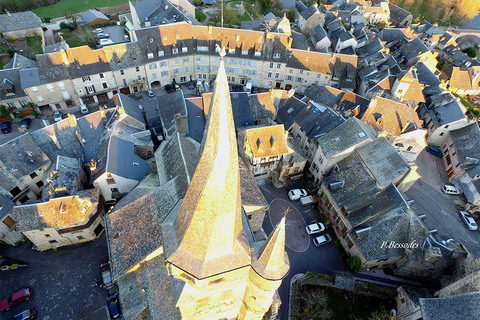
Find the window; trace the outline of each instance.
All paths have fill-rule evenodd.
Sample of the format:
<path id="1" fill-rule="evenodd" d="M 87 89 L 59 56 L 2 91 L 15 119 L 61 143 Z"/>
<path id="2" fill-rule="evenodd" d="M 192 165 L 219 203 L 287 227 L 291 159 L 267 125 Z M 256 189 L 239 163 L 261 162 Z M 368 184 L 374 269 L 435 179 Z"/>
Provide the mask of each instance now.
<path id="1" fill-rule="evenodd" d="M 34 172 L 30 174 L 31 179 L 35 179 L 38 175 Z"/>
<path id="2" fill-rule="evenodd" d="M 188 52 L 188 48 L 186 47 L 182 47 L 182 53 L 187 53 Z"/>
<path id="3" fill-rule="evenodd" d="M 124 75 L 124 70 L 120 70 L 120 74 L 123 75 Z"/>
<path id="4" fill-rule="evenodd" d="M 273 58 L 276 59 L 280 58 L 280 54 L 276 53 L 274 53 Z"/>
<path id="5" fill-rule="evenodd" d="M 189 72 L 189 67 L 185 67 L 185 72 Z"/>
<path id="6" fill-rule="evenodd" d="M 272 77 L 272 73 L 270 72 L 268 72 L 267 77 L 270 78 Z"/>
<path id="7" fill-rule="evenodd" d="M 38 96 L 37 98 L 39 102 L 43 102 L 44 100 L 42 96 Z"/>
<path id="8" fill-rule="evenodd" d="M 163 40 L 167 40 L 167 36 L 163 36 Z"/>
<path id="9" fill-rule="evenodd" d="M 235 49 L 228 49 L 228 53 L 231 54 L 235 54 Z"/>
<path id="10" fill-rule="evenodd" d="M 290 76 L 287 76 L 287 80 L 292 80 L 292 76 L 288 75 Z"/>
<path id="11" fill-rule="evenodd" d="M 165 51 L 161 50 L 157 52 L 159 57 L 163 57 L 164 56 L 164 52 Z"/>
<path id="12" fill-rule="evenodd" d="M 303 78 L 297 77 L 295 81 L 297 82 L 301 82 L 304 80 L 302 79 Z"/>
<path id="13" fill-rule="evenodd" d="M 60 82 L 59 81 L 58 86 L 60 90 L 65 90 L 65 86 L 64 82 Z"/>
<path id="14" fill-rule="evenodd" d="M 54 244 L 58 242 L 55 240 L 50 240 L 49 243 Z"/>
<path id="15" fill-rule="evenodd" d="M 299 74 L 303 74 L 304 72 L 304 70 L 302 68 L 300 71 L 299 69 Z"/>
<path id="16" fill-rule="evenodd" d="M 77 236 L 78 241 L 79 240 L 83 240 L 85 238 L 82 236 Z"/>
<path id="17" fill-rule="evenodd" d="M 189 58 L 188 57 L 184 57 L 183 59 L 182 57 L 182 63 L 186 63 L 189 62 Z"/>
<path id="18" fill-rule="evenodd" d="M 93 85 L 88 85 L 90 86 L 86 86 L 86 89 L 89 94 L 91 94 L 95 92 L 94 87 Z"/>
<path id="19" fill-rule="evenodd" d="M 242 50 L 242 55 L 248 55 L 248 50 Z"/>
<path id="20" fill-rule="evenodd" d="M 274 63 L 270 63 L 269 66 L 271 68 L 275 67 L 274 66 Z"/>
<path id="21" fill-rule="evenodd" d="M 22 205 L 23 204 L 29 200 L 29 197 L 26 195 L 20 199 L 19 201 Z"/>
<path id="22" fill-rule="evenodd" d="M 100 78 L 104 78 L 104 74 L 102 73 L 100 73 L 99 76 Z"/>
<path id="23" fill-rule="evenodd" d="M 278 79 L 279 77 L 279 73 L 275 73 L 275 78 Z"/>
<path id="24" fill-rule="evenodd" d="M 197 49 L 197 51 L 205 52 L 208 51 L 208 47 L 206 46 L 198 46 Z"/>
<path id="25" fill-rule="evenodd" d="M 152 73 L 152 78 L 154 79 L 158 78 L 157 77 L 156 73 Z"/>
<path id="26" fill-rule="evenodd" d="M 186 78 L 187 77 L 184 76 L 180 77 L 180 82 L 184 83 L 185 81 L 186 83 Z"/>
<path id="27" fill-rule="evenodd" d="M 102 82 L 102 87 L 105 89 L 109 88 L 108 87 L 107 82 Z"/>
<path id="28" fill-rule="evenodd" d="M 136 72 L 138 72 L 140 71 L 140 68 L 137 66 L 136 68 L 135 66 Z"/>
<path id="29" fill-rule="evenodd" d="M 173 48 L 172 51 L 173 54 L 178 54 L 178 48 Z"/>
<path id="30" fill-rule="evenodd" d="M 34 92 L 38 92 L 38 88 L 36 87 L 32 87 L 32 91 Z"/>
<path id="31" fill-rule="evenodd" d="M 7 105 L 11 108 L 16 108 L 16 106 L 14 102 L 8 102 Z"/>
<path id="32" fill-rule="evenodd" d="M 154 54 L 151 52 L 149 53 L 147 53 L 147 59 L 153 59 L 154 58 Z"/>
<path id="33" fill-rule="evenodd" d="M 24 107 L 28 106 L 28 102 L 25 100 L 20 100 L 19 102 L 22 107 Z"/>
<path id="34" fill-rule="evenodd" d="M 156 63 L 153 63 L 149 65 L 149 69 L 152 70 L 152 69 L 156 69 L 157 67 Z"/>
<path id="35" fill-rule="evenodd" d="M 47 238 L 52 236 L 48 235 L 50 234 L 45 234 L 45 238 L 46 236 Z"/>
<path id="36" fill-rule="evenodd" d="M 163 61 L 159 63 L 159 64 L 160 69 L 162 67 L 166 67 L 167 65 L 167 61 Z"/>
<path id="37" fill-rule="evenodd" d="M 161 74 L 162 77 L 167 76 L 168 76 L 168 71 L 162 71 Z"/>
<path id="38" fill-rule="evenodd" d="M 12 228 L 14 226 L 15 222 L 15 220 L 14 220 L 9 216 L 8 216 L 2 221 L 8 228 Z"/>
<path id="39" fill-rule="evenodd" d="M 122 79 L 123 83 L 123 86 L 126 87 L 128 86 L 127 83 L 126 79 Z"/>
<path id="40" fill-rule="evenodd" d="M 39 180 L 41 181 L 36 182 L 37 187 L 41 188 L 42 186 L 43 188 L 43 181 Z"/>
<path id="41" fill-rule="evenodd" d="M 279 69 L 281 68 L 281 64 L 279 63 L 276 65 L 278 70 Z"/>
<path id="42" fill-rule="evenodd" d="M 261 52 L 256 51 L 254 55 L 256 57 L 260 57 L 261 56 Z"/>
<path id="43" fill-rule="evenodd" d="M 137 77 L 137 80 L 141 80 L 141 76 L 139 74 Z"/>
<path id="44" fill-rule="evenodd" d="M 90 76 L 83 76 L 82 78 L 83 82 L 90 81 Z"/>
<path id="45" fill-rule="evenodd" d="M 54 89 L 52 85 L 51 84 L 47 84 L 47 88 L 49 92 L 54 92 Z"/>
<path id="46" fill-rule="evenodd" d="M 106 180 L 108 184 L 115 184 L 116 183 L 114 179 L 115 178 L 107 178 Z"/>
<path id="47" fill-rule="evenodd" d="M 173 70 L 174 74 L 179 74 L 180 73 L 180 69 L 178 68 L 176 68 Z"/>

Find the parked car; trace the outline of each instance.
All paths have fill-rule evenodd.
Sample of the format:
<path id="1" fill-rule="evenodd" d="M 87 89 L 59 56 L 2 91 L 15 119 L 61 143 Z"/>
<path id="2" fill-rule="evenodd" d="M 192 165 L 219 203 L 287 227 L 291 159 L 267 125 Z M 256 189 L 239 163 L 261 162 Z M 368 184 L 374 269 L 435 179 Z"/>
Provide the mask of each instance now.
<path id="1" fill-rule="evenodd" d="M 61 115 L 60 111 L 56 110 L 54 113 L 54 120 L 57 122 L 62 120 L 62 113 Z"/>
<path id="2" fill-rule="evenodd" d="M 462 194 L 460 193 L 462 192 L 455 187 L 456 186 L 449 185 L 445 185 L 443 186 L 442 187 L 442 191 L 447 194 L 456 195 Z"/>
<path id="3" fill-rule="evenodd" d="M 119 305 L 118 298 L 117 294 L 116 294 L 109 296 L 107 299 L 107 304 L 111 319 L 116 319 L 120 317 L 121 315 L 121 313 Z"/>
<path id="4" fill-rule="evenodd" d="M 36 314 L 35 310 L 32 308 L 30 308 L 14 316 L 13 320 L 30 320 L 35 318 Z"/>
<path id="5" fill-rule="evenodd" d="M 164 87 L 167 92 L 167 93 L 171 93 L 175 92 L 175 88 L 171 85 L 170 84 L 166 84 Z"/>
<path id="6" fill-rule="evenodd" d="M 99 42 L 99 44 L 103 46 L 103 45 L 107 45 L 115 43 L 110 39 L 100 39 Z"/>
<path id="7" fill-rule="evenodd" d="M 188 89 L 192 89 L 191 90 L 195 89 L 195 82 L 194 80 L 190 80 L 188 84 Z"/>
<path id="8" fill-rule="evenodd" d="M 9 121 L 5 121 L 0 124 L 0 129 L 2 133 L 7 134 L 5 133 L 10 133 L 12 131 L 11 122 Z"/>
<path id="9" fill-rule="evenodd" d="M 97 38 L 102 39 L 109 38 L 109 34 L 107 33 L 99 33 L 95 36 L 97 36 Z"/>
<path id="10" fill-rule="evenodd" d="M 29 129 L 30 125 L 31 125 L 32 119 L 28 118 L 23 118 L 25 119 L 22 119 L 20 123 L 20 127 L 22 127 L 24 129 Z"/>
<path id="11" fill-rule="evenodd" d="M 463 211 L 459 211 L 459 215 L 462 221 L 466 226 L 469 230 L 478 230 L 478 226 L 475 221 L 467 212 Z"/>
<path id="12" fill-rule="evenodd" d="M 293 201 L 299 200 L 302 197 L 308 196 L 306 190 L 302 189 L 293 189 L 288 192 L 289 199 Z"/>
<path id="13" fill-rule="evenodd" d="M 130 39 L 128 35 L 124 35 L 124 40 L 126 41 L 130 41 Z"/>
<path id="14" fill-rule="evenodd" d="M 153 91 L 151 90 L 147 90 L 146 92 L 148 97 L 152 97 L 151 98 L 155 97 L 155 95 Z"/>
<path id="15" fill-rule="evenodd" d="M 112 280 L 112 276 L 109 262 L 104 262 L 106 263 L 101 264 L 100 269 L 101 267 L 102 280 L 106 288 L 111 287 L 113 284 Z"/>
<path id="16" fill-rule="evenodd" d="M 89 111 L 88 107 L 84 104 L 83 103 L 80 107 L 80 110 L 82 114 L 87 114 Z"/>
<path id="17" fill-rule="evenodd" d="M 328 233 L 326 233 L 322 235 L 317 237 L 313 238 L 313 241 L 314 245 L 318 247 L 328 243 L 331 242 L 332 238 L 331 237 Z"/>
<path id="18" fill-rule="evenodd" d="M 307 234 L 314 234 L 322 232 L 325 230 L 325 225 L 320 222 L 315 222 L 306 226 L 306 230 Z"/>
<path id="19" fill-rule="evenodd" d="M 427 152 L 433 155 L 438 157 L 442 157 L 443 155 L 442 151 L 436 147 L 432 146 L 430 146 L 427 148 Z"/>
<path id="20" fill-rule="evenodd" d="M 9 310 L 12 307 L 18 304 L 23 301 L 27 300 L 32 296 L 32 292 L 31 288 L 28 287 L 14 293 L 10 296 L 4 299 L 0 302 L 0 310 L 3 311 Z"/>
<path id="21" fill-rule="evenodd" d="M 103 33 L 103 30 L 101 28 L 97 28 L 92 31 L 95 33 Z"/>

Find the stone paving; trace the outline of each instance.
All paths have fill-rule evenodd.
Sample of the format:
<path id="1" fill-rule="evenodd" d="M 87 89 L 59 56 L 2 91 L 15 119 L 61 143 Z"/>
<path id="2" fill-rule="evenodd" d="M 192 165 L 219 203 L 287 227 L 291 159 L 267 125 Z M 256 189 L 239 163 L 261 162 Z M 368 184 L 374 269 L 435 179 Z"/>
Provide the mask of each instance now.
<path id="1" fill-rule="evenodd" d="M 30 300 L 23 302 L 9 310 L 0 314 L 0 319 L 11 319 L 15 315 L 30 307 L 34 308 L 37 312 L 37 320 L 52 320 L 63 319 L 74 320 L 81 319 L 93 312 L 105 307 L 108 291 L 94 286 L 96 281 L 101 278 L 100 269 L 100 264 L 108 260 L 107 245 L 104 232 L 98 239 L 82 244 L 41 252 L 32 250 L 32 243 L 28 241 L 16 247 L 0 245 L 0 255 L 7 260 L 6 264 L 17 263 L 27 263 L 28 267 L 0 272 L 0 300 L 21 288 L 28 286 L 32 288 L 33 296 Z"/>

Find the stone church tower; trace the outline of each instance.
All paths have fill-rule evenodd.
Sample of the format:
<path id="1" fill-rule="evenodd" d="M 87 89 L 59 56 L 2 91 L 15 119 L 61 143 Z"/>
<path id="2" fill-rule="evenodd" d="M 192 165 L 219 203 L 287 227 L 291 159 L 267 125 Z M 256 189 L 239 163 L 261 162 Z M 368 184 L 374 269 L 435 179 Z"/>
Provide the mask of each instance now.
<path id="1" fill-rule="evenodd" d="M 201 151 L 201 156 L 184 198 L 178 208 L 176 214 L 162 223 L 162 233 L 167 267 L 170 275 L 176 279 L 172 285 L 176 298 L 176 303 L 182 319 L 262 319 L 271 306 L 276 291 L 289 270 L 289 261 L 285 249 L 285 218 L 282 219 L 270 236 L 261 247 L 254 243 L 245 216 L 242 212 L 237 147 L 228 83 L 223 60 L 221 60 L 209 110 L 208 121 Z"/>

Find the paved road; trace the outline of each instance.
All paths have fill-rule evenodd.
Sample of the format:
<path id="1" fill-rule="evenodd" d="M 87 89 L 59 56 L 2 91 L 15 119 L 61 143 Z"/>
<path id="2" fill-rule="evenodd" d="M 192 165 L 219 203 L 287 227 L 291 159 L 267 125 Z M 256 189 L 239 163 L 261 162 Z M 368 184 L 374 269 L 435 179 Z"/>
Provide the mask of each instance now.
<path id="1" fill-rule="evenodd" d="M 469 231 L 459 218 L 457 205 L 461 205 L 465 203 L 464 196 L 448 195 L 444 194 L 441 190 L 441 186 L 448 183 L 447 176 L 441 159 L 422 151 L 419 155 L 416 162 L 418 168 L 417 172 L 422 176 L 405 194 L 408 199 L 413 199 L 414 203 L 412 206 L 413 211 L 418 215 L 427 215 L 423 221 L 429 230 L 437 229 L 439 233 L 435 234 L 435 238 L 440 241 L 452 238 L 457 242 L 466 243 L 477 246 L 480 241 L 480 232 L 476 231 Z"/>
<path id="2" fill-rule="evenodd" d="M 331 275 L 336 271 L 347 271 L 340 256 L 334 244 L 330 243 L 319 248 L 315 247 L 309 238 L 307 250 L 299 252 L 286 247 L 290 262 L 290 272 L 282 282 L 279 292 L 282 303 L 279 312 L 279 319 L 287 319 L 288 315 L 288 310 L 290 286 L 290 280 L 295 274 L 302 273 L 309 271 Z M 288 190 L 295 188 L 302 188 L 306 189 L 306 182 L 303 178 L 296 181 L 290 182 L 287 188 L 277 189 L 267 180 L 263 180 L 258 182 L 260 188 L 266 199 L 270 203 L 275 199 L 282 199 L 289 202 L 293 207 L 297 209 L 304 221 L 308 222 L 319 219 L 319 214 L 317 209 L 307 208 L 302 207 L 299 203 L 290 201 L 287 194 Z M 270 217 L 270 212 L 268 212 L 269 218 L 264 219 L 263 227 L 266 233 L 270 234 L 273 229 L 271 221 L 278 221 Z M 302 238 L 306 235 L 304 224 L 301 229 L 296 234 L 297 237 Z M 286 224 L 289 224 L 289 214 L 287 218 Z"/>
<path id="3" fill-rule="evenodd" d="M 0 254 L 10 262 L 28 263 L 28 267 L 15 270 L 0 272 L 0 294 L 1 298 L 26 286 L 31 286 L 34 296 L 28 301 L 20 304 L 7 311 L 0 314 L 0 319 L 11 319 L 16 314 L 29 307 L 34 307 L 38 314 L 36 319 L 45 320 L 53 320 L 62 319 L 77 320 L 82 318 L 94 311 L 105 306 L 108 294 L 107 290 L 94 287 L 95 282 L 101 277 L 100 270 L 100 264 L 108 260 L 107 245 L 104 233 L 97 240 L 82 244 L 60 248 L 55 251 L 51 250 L 42 252 L 32 250 L 32 243 L 28 241 L 16 247 L 0 245 Z"/>

